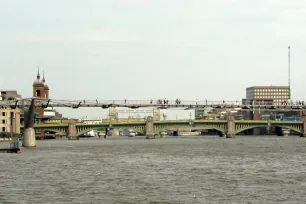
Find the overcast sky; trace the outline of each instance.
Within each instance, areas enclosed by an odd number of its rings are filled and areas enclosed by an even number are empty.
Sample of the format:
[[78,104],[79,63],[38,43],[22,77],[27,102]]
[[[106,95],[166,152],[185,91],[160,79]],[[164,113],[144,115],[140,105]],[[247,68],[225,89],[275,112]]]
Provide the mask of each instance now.
[[[0,0],[0,88],[6,90],[16,89],[24,97],[32,97],[32,84],[36,77],[38,64],[43,70],[50,88],[50,97],[57,99],[132,99],[168,98],[173,99],[179,97],[183,100],[207,99],[212,100],[240,100],[245,97],[245,87],[259,85],[288,85],[287,46],[291,45],[292,57],[292,99],[306,100],[305,91],[306,79],[306,0],[153,0]],[[100,116],[100,110],[63,110],[69,116]]]

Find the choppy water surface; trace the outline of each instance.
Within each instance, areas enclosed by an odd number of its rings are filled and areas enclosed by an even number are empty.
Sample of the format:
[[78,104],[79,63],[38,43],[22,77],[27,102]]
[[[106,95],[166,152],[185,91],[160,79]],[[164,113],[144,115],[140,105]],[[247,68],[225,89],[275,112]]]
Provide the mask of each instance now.
[[24,149],[24,154],[1,154],[0,171],[0,203],[110,203],[218,203],[306,203],[306,139],[297,137],[239,137],[235,139],[228,139],[208,136],[210,137],[169,137],[161,139],[149,140],[142,138],[129,138],[125,137],[109,138],[102,140],[82,140],[76,141],[52,140],[38,141],[36,149]]

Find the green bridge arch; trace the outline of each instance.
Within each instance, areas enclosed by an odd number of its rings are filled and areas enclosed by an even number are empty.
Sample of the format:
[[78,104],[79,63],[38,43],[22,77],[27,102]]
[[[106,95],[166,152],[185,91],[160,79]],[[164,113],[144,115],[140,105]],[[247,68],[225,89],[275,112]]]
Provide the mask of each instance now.
[[249,126],[236,130],[236,134],[238,134],[244,131],[256,128],[265,127],[277,127],[289,129],[294,131],[300,134],[304,134],[303,133],[301,129],[294,128],[290,126],[276,124],[272,124],[270,125],[253,125]]
[[[54,129],[40,129],[44,131],[44,132],[48,131],[58,133],[63,135],[65,136],[69,135],[65,132],[62,132],[58,130]],[[39,130],[39,129],[38,128],[38,130]]]
[[160,133],[165,131],[169,131],[169,129],[186,128],[206,128],[211,130],[215,130],[221,133],[221,134],[225,134],[225,131],[227,130],[213,126],[208,125],[204,125],[200,124],[202,125],[191,126],[189,125],[181,126],[183,125],[178,126],[174,126],[164,127],[159,129],[154,132],[154,134],[156,134],[160,135]]
[[[92,127],[93,128],[86,129],[82,131],[76,133],[78,134],[75,136],[79,136],[85,133],[89,132],[93,130],[101,131],[105,131],[107,130],[105,129],[109,127]],[[136,132],[138,132],[144,134],[145,132],[145,130],[136,129],[128,126],[120,126],[118,127],[114,126],[111,128],[118,129],[131,129],[135,131]]]

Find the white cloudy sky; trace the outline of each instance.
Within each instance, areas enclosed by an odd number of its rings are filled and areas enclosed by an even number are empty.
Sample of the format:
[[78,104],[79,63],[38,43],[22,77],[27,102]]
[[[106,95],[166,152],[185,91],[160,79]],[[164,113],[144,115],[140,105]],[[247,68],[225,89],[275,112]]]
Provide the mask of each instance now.
[[[0,0],[0,74],[0,89],[16,89],[25,97],[31,96],[33,79],[35,79],[38,65],[44,70],[50,89],[50,98],[63,99],[124,99],[178,98],[189,100],[197,99],[222,100],[239,100],[245,96],[245,87],[257,85],[288,85],[287,64],[287,46],[292,45],[292,99],[306,100],[304,88],[306,84],[306,0],[153,0],[4,0]],[[62,110],[69,116],[79,116],[88,115],[93,117],[101,115],[101,110]]]

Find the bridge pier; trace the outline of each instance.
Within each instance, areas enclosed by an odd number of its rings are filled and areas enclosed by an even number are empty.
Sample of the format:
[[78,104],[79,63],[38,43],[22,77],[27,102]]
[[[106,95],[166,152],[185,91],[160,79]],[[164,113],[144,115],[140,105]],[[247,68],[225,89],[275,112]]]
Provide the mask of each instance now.
[[231,116],[229,118],[228,116],[227,125],[227,131],[226,136],[227,138],[231,138],[235,137],[236,132],[235,131],[235,125],[234,118],[235,117]]
[[149,116],[148,118],[147,116],[146,125],[146,139],[155,139],[153,125],[154,127],[153,117]]
[[302,116],[303,126],[302,132],[304,132],[299,136],[303,137],[306,137],[306,112],[303,112]]
[[111,129],[110,131],[109,129],[108,136],[119,136],[119,130],[117,129]]
[[68,136],[69,140],[79,140],[79,136],[77,136],[77,134],[76,121],[71,119],[70,121],[69,119],[68,130]]
[[27,147],[36,147],[36,140],[34,128],[33,129],[34,123],[34,119],[35,103],[35,99],[32,99],[29,109],[26,112],[25,110],[25,115],[24,130],[23,135],[22,146]]
[[160,133],[160,138],[165,138],[168,134],[168,132],[167,131],[163,131],[161,132]]
[[282,136],[288,136],[290,133],[290,129],[282,128]]

